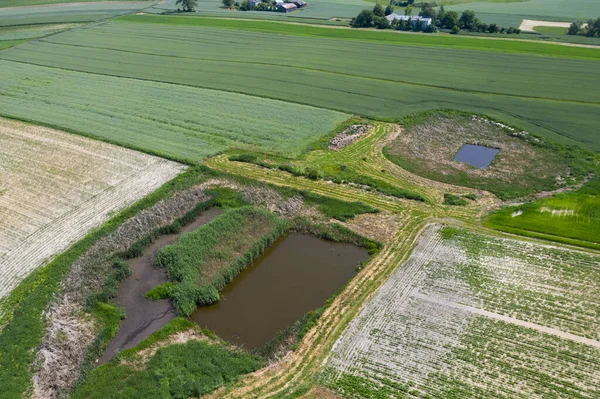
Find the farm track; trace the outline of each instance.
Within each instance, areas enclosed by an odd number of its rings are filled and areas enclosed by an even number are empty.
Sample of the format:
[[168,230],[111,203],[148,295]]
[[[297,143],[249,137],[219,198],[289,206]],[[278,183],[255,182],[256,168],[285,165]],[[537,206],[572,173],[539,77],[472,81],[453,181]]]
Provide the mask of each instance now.
[[26,276],[34,269],[45,263],[108,219],[114,213],[144,197],[181,172],[184,167],[176,163],[46,128],[34,127],[16,122],[0,120],[0,140],[2,144],[0,178],[2,193],[0,197],[0,229],[3,233],[0,245],[0,297],[5,296]]

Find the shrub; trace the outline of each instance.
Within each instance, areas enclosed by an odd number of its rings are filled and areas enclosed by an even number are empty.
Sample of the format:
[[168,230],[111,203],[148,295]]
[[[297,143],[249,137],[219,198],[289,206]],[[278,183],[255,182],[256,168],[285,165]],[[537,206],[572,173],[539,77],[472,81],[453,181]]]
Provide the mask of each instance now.
[[463,206],[467,205],[467,201],[464,199],[456,195],[448,193],[444,193],[444,204],[454,206]]
[[323,173],[319,170],[315,168],[311,167],[307,167],[305,172],[306,176],[307,177],[312,180],[318,180],[323,178]]
[[459,26],[455,25],[452,29],[450,33],[452,34],[456,34],[460,33],[460,29]]

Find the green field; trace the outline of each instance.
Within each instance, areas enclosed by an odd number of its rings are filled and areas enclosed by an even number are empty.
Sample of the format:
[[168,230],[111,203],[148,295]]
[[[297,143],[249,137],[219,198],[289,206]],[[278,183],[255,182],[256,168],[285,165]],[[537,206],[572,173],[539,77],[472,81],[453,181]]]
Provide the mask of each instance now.
[[[100,0],[0,0],[0,8],[9,7],[15,7],[30,6],[41,5],[56,4],[73,3],[96,2]],[[151,1],[149,0],[101,0],[104,2],[111,2],[109,1],[125,3],[129,1],[134,2],[138,2]]]
[[533,28],[536,32],[553,34],[566,35],[568,30],[568,28],[557,27],[547,26],[537,26]]
[[509,232],[534,236],[538,234],[542,237],[546,236],[551,239],[560,241],[564,237],[570,239],[595,243],[597,248],[600,243],[600,185],[597,179],[577,192],[560,194],[553,197],[517,206],[505,207],[489,216],[485,223],[490,227]]
[[79,22],[87,22],[100,20],[133,12],[150,6],[153,3],[125,1],[127,2],[92,2],[83,4],[78,1],[73,4],[62,4],[48,5],[37,7],[28,7],[6,8],[0,10],[0,26],[40,24],[64,23]]
[[0,74],[3,78],[0,82],[0,112],[6,116],[49,125],[175,159],[194,162],[230,148],[245,147],[294,154],[350,116],[338,112],[231,93],[161,83],[94,75],[4,61],[0,61]]
[[[600,151],[595,114],[600,114],[600,71],[597,60],[590,60],[441,48],[430,46],[408,46],[358,41],[285,35],[233,29],[220,29],[152,24],[136,24],[117,22],[64,33],[4,51],[0,58],[35,64],[117,76],[174,83],[242,93],[309,105],[376,118],[394,120],[418,111],[446,108],[485,113],[499,119],[567,143],[577,143]],[[313,29],[336,33],[353,31],[254,21],[250,22],[184,18],[166,18],[166,20],[198,23],[251,24],[260,28],[295,28],[311,34]],[[549,49],[556,47],[568,54],[572,48],[547,45]],[[161,21],[161,17],[144,17],[140,20]],[[576,49],[585,50],[596,56],[600,55],[595,49]],[[417,37],[413,35],[390,34],[396,37]],[[49,123],[43,119],[31,116],[32,120]],[[494,42],[490,40],[468,39],[479,42]],[[11,104],[12,100],[5,97],[3,103]],[[281,46],[264,44],[284,42]],[[339,116],[335,113],[334,120],[339,123]],[[452,68],[446,67],[451,60]]]
[[555,21],[562,21],[571,22],[579,19],[586,20],[590,18],[600,16],[600,2],[593,0],[526,0],[528,1],[516,2],[480,1],[465,2],[462,4],[450,5],[446,7],[447,10],[462,11],[466,9],[474,10],[477,14],[481,13],[485,13],[489,19],[494,16],[498,18],[505,18],[508,16],[514,16],[519,18],[536,19]]

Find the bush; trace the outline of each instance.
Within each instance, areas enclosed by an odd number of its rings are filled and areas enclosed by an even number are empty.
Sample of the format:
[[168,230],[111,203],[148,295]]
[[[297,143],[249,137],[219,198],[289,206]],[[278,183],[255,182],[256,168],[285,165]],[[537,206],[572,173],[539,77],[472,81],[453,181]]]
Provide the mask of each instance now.
[[312,180],[318,180],[323,178],[323,173],[319,170],[315,168],[311,167],[306,168],[305,176]]
[[379,29],[388,29],[390,28],[390,24],[388,20],[384,17],[375,17],[374,23],[376,28]]
[[444,193],[444,204],[454,206],[463,206],[467,205],[467,201],[464,199],[456,195],[448,193]]
[[451,33],[452,34],[458,34],[460,33],[460,29],[459,26],[456,25],[452,28]]

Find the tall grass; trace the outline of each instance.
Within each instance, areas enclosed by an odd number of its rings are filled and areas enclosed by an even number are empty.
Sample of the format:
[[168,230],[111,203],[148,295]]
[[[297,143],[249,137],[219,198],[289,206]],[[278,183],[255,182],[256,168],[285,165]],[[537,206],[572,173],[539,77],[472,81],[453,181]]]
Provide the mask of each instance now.
[[[263,360],[239,350],[229,348],[218,341],[206,339],[201,341],[193,340],[183,344],[173,344],[159,349],[146,364],[138,365],[120,363],[118,359],[91,371],[87,380],[74,391],[71,398],[149,398],[163,399],[168,398],[181,398],[198,397],[213,391],[224,384],[234,380],[240,375],[254,371],[263,365]],[[137,352],[167,338],[174,333],[193,328],[191,322],[181,319],[176,319],[131,350],[125,351],[121,357],[126,358],[131,362],[135,362]]]
[[185,234],[174,244],[161,249],[157,257],[157,264],[168,269],[169,279],[178,284],[172,292],[173,303],[179,314],[188,316],[199,305],[206,305],[219,301],[219,291],[234,278],[269,246],[287,230],[288,222],[265,210],[253,207],[241,207],[243,208],[229,210],[217,218],[196,230]]

